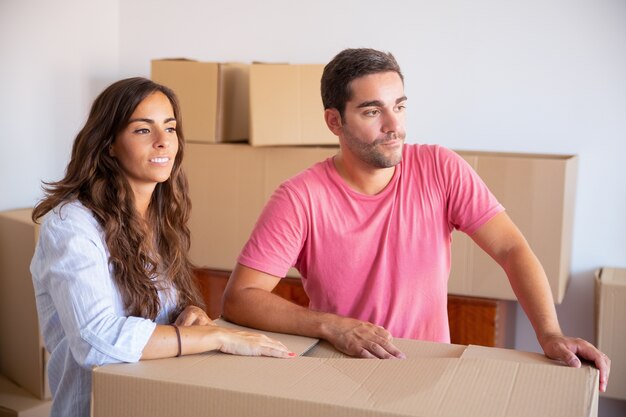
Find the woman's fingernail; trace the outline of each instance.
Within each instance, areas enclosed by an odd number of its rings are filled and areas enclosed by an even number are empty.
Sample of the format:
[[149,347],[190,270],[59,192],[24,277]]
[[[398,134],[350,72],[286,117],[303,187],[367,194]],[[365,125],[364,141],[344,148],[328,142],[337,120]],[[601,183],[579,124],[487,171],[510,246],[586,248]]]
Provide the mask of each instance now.
[[296,356],[296,353],[292,352],[290,352],[287,354],[291,357]]

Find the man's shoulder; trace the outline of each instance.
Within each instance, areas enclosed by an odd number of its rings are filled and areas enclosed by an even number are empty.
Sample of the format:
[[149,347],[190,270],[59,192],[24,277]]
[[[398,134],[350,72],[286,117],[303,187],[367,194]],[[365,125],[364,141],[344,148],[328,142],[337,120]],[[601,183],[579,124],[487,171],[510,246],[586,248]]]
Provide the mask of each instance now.
[[286,187],[295,190],[308,189],[323,186],[329,181],[329,163],[333,160],[330,158],[318,162],[286,180],[281,185],[281,187]]
[[455,159],[459,158],[458,154],[444,146],[436,144],[405,144],[403,159],[408,164],[416,163],[422,166],[432,163],[433,164],[439,165],[451,159]]

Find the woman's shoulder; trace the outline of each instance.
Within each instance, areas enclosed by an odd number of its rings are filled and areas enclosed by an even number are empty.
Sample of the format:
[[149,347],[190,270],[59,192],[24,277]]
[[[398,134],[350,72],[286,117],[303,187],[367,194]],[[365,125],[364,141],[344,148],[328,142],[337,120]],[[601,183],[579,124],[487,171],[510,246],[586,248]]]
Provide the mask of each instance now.
[[42,230],[56,230],[79,231],[83,233],[87,231],[100,234],[101,228],[92,211],[77,200],[65,202],[58,205],[44,216],[41,225]]

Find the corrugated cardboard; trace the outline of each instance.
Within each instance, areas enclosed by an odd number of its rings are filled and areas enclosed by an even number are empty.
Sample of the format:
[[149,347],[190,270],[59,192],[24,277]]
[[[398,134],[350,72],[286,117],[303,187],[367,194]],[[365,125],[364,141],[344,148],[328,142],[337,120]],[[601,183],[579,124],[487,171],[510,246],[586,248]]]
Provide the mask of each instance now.
[[32,209],[23,209],[0,212],[0,372],[41,400],[51,398],[46,374],[47,353],[40,335],[33,285],[29,267],[37,241],[38,227],[30,220]]
[[52,402],[49,400],[41,400],[33,396],[23,389],[17,386],[7,379],[0,375],[0,417],[49,417]]
[[611,373],[606,392],[600,394],[605,397],[626,400],[626,290],[626,268],[602,268],[596,272],[596,319],[597,347],[611,358]]
[[254,146],[287,145],[338,145],[338,139],[330,132],[325,123],[323,114],[324,110],[320,93],[320,82],[324,65],[254,64],[250,68],[250,143]]
[[568,417],[597,416],[598,371],[590,366],[577,369],[546,361],[541,355],[514,351],[500,352],[492,358],[492,348],[478,348],[399,339],[394,341],[409,357],[404,360],[369,360],[319,355],[285,359],[240,357],[218,354],[209,354],[96,368],[94,372],[92,406],[94,417],[129,415],[140,417],[217,415],[222,416],[401,416],[446,417],[499,416]]
[[187,141],[192,142],[209,143],[243,141],[248,139],[249,99],[249,65],[240,63],[224,63],[202,62],[180,59],[165,59],[151,61],[151,77],[154,81],[167,86],[174,90],[180,102],[185,136]]
[[[555,302],[560,304],[564,297],[570,273],[571,247],[577,167],[578,159],[575,155],[514,154],[458,151],[461,156],[474,168],[505,208],[510,216],[522,232],[545,269]],[[455,233],[453,237],[452,254],[452,268],[449,284],[449,294],[471,295],[514,301],[515,297],[503,270],[464,233]]]
[[[237,258],[266,202],[280,183],[317,162],[335,154],[339,148],[281,147],[271,148],[229,144],[215,145],[189,144],[184,164],[188,176],[193,207],[189,225],[192,232],[191,259],[197,265],[215,269],[232,270]],[[556,303],[562,301],[569,277],[574,190],[577,158],[573,156],[484,153],[463,151],[461,155],[475,168],[525,235],[531,246],[545,267]],[[452,248],[452,267],[448,293],[468,296],[516,300],[503,270],[463,233],[454,233]]]
[[216,269],[231,270],[236,263],[237,258],[266,202],[281,182],[314,164],[336,153],[336,148],[302,147],[259,148],[241,144],[221,144],[217,145],[189,144],[183,164],[189,180],[190,195],[192,199],[192,211],[189,223],[192,241],[190,255],[192,262],[199,266],[206,266]]

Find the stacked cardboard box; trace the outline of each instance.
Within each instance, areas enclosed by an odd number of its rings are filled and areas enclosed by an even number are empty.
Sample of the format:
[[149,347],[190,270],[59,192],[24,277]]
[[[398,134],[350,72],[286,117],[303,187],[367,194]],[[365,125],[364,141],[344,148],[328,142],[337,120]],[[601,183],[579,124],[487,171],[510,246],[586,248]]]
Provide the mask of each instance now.
[[182,109],[185,135],[188,142],[209,143],[239,142],[248,140],[252,146],[337,145],[337,140],[326,127],[322,113],[323,107],[320,95],[320,81],[324,65],[312,64],[305,65],[228,63],[202,62],[184,59],[163,59],[151,61],[151,79],[169,87],[177,94]]
[[[189,180],[193,209],[190,221],[192,236],[191,259],[197,265],[226,270],[231,270],[263,207],[276,187],[283,181],[300,171],[336,153],[337,147],[253,147],[241,144],[211,146],[189,143],[184,163]],[[460,154],[474,166],[523,232],[546,269],[554,299],[559,303],[563,300],[569,276],[572,215],[577,158],[573,156],[478,153],[464,151]],[[452,249],[452,268],[449,284],[450,294],[511,300],[515,297],[502,270],[464,234],[455,232]]]
[[[18,415],[44,415],[39,412],[49,407],[50,391],[48,385],[46,367],[48,355],[40,334],[33,287],[29,266],[36,245],[38,228],[30,219],[32,209],[20,209],[0,213],[0,374],[4,375],[12,383],[2,381],[0,393],[0,408],[11,409]],[[12,388],[14,383],[20,388]]]
[[610,398],[626,400],[626,334],[624,330],[626,317],[626,268],[602,268],[596,272],[596,325],[597,347],[611,359],[611,373],[607,391],[601,395]]
[[29,392],[19,387],[4,377],[0,375],[0,417],[49,417],[52,401],[38,399]]
[[393,341],[408,357],[403,360],[368,360],[348,358],[325,343],[307,350],[310,340],[298,341],[295,335],[272,335],[287,346],[306,352],[304,356],[291,359],[240,357],[214,353],[97,368],[94,372],[92,407],[94,417],[126,415],[155,417],[176,415],[183,416],[217,415],[224,416],[406,416],[410,415],[459,417],[486,416],[582,417],[597,416],[598,398],[598,371],[593,367],[572,368],[550,361],[542,355],[503,349],[444,344],[403,339]]
[[174,90],[179,100],[180,106],[183,110],[183,123],[185,135],[188,142],[212,143],[244,141],[248,138],[248,125],[249,93],[248,83],[249,65],[238,63],[222,63],[200,62],[183,59],[165,59],[161,60],[153,60],[151,64],[151,76],[154,81],[167,86]]

